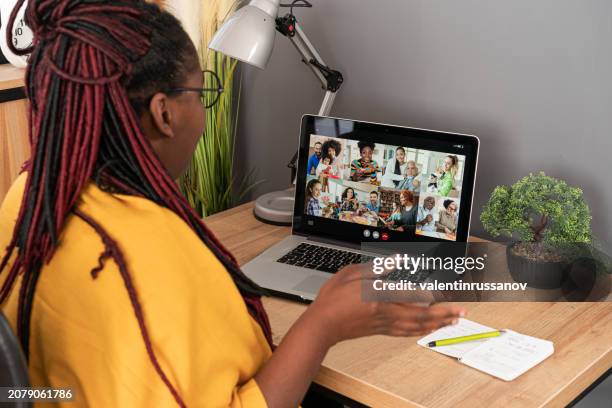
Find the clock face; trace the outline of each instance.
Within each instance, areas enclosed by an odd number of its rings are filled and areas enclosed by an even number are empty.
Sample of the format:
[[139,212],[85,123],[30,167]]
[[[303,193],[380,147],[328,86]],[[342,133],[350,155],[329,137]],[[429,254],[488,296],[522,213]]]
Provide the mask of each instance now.
[[[10,51],[6,42],[6,31],[10,15],[17,1],[18,0],[2,0],[0,8],[1,27],[0,32],[0,47],[3,54],[10,63],[19,67],[25,67],[27,60],[27,56],[17,56]],[[12,28],[11,39],[14,46],[19,49],[28,47],[32,44],[33,34],[29,27],[25,24],[24,15],[26,5],[25,2],[23,6],[19,11]]]
[[23,17],[16,21],[13,27],[13,44],[17,49],[26,48],[31,46],[33,37],[30,29],[26,24]]

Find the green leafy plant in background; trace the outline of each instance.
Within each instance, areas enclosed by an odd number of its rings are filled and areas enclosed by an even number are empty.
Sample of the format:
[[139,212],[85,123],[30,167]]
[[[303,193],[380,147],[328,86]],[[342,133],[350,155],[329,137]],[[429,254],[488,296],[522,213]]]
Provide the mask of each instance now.
[[558,260],[568,256],[568,252],[574,252],[585,244],[590,244],[592,240],[591,231],[591,215],[581,189],[568,186],[565,182],[546,175],[541,172],[523,178],[511,186],[498,186],[494,190],[480,217],[485,230],[495,237],[500,236],[512,237],[516,234],[520,241],[514,248],[514,252],[529,259]]
[[[254,169],[246,172],[239,182],[234,167],[235,146],[241,89],[241,79],[237,72],[238,61],[207,48],[207,44],[219,25],[220,15],[226,15],[227,11],[223,10],[224,2],[216,0],[212,0],[205,3],[203,20],[201,65],[217,73],[224,89],[217,104],[206,110],[206,127],[204,133],[197,146],[189,168],[179,182],[183,193],[191,205],[204,217],[230,208],[240,201],[249,190],[259,183],[253,183]],[[217,84],[205,83],[204,87],[211,87]],[[210,80],[209,75],[204,78]]]
[[520,180],[511,186],[498,186],[494,190],[480,217],[482,223],[485,229],[494,236],[506,235],[510,238],[515,232],[523,242],[570,243],[591,243],[591,217],[589,209],[583,197],[583,193],[581,189],[568,186],[565,182],[548,176],[541,172],[537,175],[532,174]]

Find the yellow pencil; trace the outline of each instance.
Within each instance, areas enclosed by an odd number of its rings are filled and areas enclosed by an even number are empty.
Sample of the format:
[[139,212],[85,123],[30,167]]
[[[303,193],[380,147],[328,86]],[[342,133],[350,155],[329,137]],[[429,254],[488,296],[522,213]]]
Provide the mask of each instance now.
[[497,330],[495,331],[487,332],[470,335],[457,337],[454,338],[444,339],[433,341],[428,343],[428,346],[431,347],[443,346],[465,342],[470,341],[488,338],[496,337],[500,336],[503,330]]

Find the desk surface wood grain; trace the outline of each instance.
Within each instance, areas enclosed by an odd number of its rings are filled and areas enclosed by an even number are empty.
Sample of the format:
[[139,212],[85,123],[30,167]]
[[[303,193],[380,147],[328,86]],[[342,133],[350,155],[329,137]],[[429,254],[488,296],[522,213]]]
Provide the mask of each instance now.
[[[612,303],[563,303],[547,302],[499,303],[462,303],[468,313],[468,318],[492,327],[507,328],[529,335],[554,341],[555,353],[542,363],[512,382],[505,382],[468,367],[438,353],[430,352],[416,345],[417,338],[396,338],[377,336],[343,342],[332,348],[326,357],[315,381],[324,386],[364,404],[377,407],[564,407],[612,366]],[[252,203],[248,203],[225,212],[207,218],[206,223],[243,264],[291,233],[289,228],[266,225],[256,220],[252,214]],[[307,306],[275,298],[265,298],[264,304],[269,314],[274,334],[274,339],[277,344]]]

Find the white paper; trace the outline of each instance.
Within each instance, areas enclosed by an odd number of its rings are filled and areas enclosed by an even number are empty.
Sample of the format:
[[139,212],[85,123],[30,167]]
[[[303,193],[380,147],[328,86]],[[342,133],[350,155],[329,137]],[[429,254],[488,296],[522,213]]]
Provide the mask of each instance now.
[[458,359],[464,364],[506,381],[511,381],[527,371],[551,355],[554,351],[554,346],[552,342],[521,334],[507,329],[498,337],[477,340],[445,346],[435,347],[428,347],[427,344],[432,341],[492,331],[496,329],[469,320],[461,318],[456,325],[444,327],[418,340],[417,344],[432,350]]
[[552,342],[517,333],[507,329],[501,336],[489,339],[485,342],[477,347],[472,349],[461,358],[462,363],[499,378],[510,382],[551,355],[554,351],[554,347]]
[[469,335],[493,331],[497,329],[495,329],[461,317],[456,325],[446,326],[418,340],[417,344],[443,354],[456,358],[461,358],[469,351],[481,345],[489,339],[484,339],[465,342],[452,345],[442,346],[430,348],[426,345],[432,341],[445,339]]

